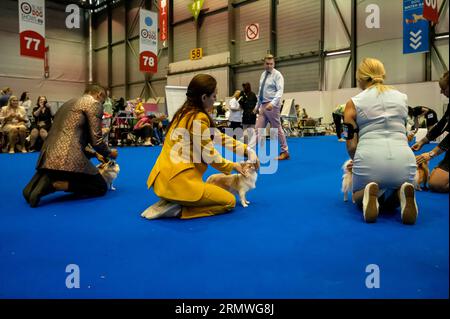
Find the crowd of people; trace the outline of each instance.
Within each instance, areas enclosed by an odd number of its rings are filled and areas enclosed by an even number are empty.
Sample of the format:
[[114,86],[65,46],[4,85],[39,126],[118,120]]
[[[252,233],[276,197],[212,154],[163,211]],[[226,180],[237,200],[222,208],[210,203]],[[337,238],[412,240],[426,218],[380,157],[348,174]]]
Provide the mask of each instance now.
[[51,109],[45,96],[39,96],[34,106],[27,91],[22,93],[20,99],[14,95],[10,88],[4,88],[1,93],[0,104],[1,108],[0,113],[0,148],[3,152],[14,153],[17,151],[24,153],[31,151],[39,150],[45,140],[52,125],[53,117]]
[[[54,114],[46,96],[38,96],[35,103],[31,100],[29,92],[23,92],[19,99],[8,86],[0,91],[0,152],[11,153],[21,152],[23,153],[40,151],[43,144],[52,126]],[[107,141],[113,144],[119,144],[126,140],[127,144],[151,146],[163,144],[166,124],[166,115],[150,114],[145,111],[142,100],[138,98],[125,102],[123,98],[116,100],[110,97],[110,93],[108,89],[103,107],[104,111],[102,117],[102,131]],[[129,117],[125,120],[118,118],[114,120],[120,111],[126,111]]]

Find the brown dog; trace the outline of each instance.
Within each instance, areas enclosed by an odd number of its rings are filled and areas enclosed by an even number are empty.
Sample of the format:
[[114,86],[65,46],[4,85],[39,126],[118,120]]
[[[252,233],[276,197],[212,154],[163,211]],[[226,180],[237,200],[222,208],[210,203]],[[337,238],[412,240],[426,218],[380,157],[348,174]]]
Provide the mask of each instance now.
[[417,166],[417,170],[416,173],[414,180],[414,186],[416,190],[421,191],[422,191],[422,187],[421,187],[423,184],[423,189],[426,190],[428,189],[427,185],[429,176],[429,171],[428,162],[423,162]]
[[257,172],[255,163],[245,162],[241,164],[247,176],[240,174],[233,174],[229,175],[221,174],[214,174],[208,177],[206,183],[213,184],[222,188],[228,191],[238,195],[241,203],[243,207],[247,207],[250,202],[246,200],[246,193],[250,190],[256,188]]

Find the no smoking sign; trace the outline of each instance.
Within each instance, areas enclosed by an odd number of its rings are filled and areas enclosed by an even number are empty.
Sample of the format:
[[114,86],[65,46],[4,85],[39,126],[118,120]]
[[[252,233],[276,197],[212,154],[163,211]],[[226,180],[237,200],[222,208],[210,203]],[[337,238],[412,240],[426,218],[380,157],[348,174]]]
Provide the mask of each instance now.
[[260,36],[260,28],[258,23],[253,23],[251,24],[246,26],[245,31],[246,42],[247,41],[251,41],[258,40]]

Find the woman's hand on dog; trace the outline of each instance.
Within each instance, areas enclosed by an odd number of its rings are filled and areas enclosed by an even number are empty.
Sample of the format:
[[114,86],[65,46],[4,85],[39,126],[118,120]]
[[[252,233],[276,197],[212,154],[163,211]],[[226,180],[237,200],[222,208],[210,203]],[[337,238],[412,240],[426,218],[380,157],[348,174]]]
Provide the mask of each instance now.
[[245,171],[240,163],[233,163],[233,169],[237,172],[241,174],[246,177],[248,176],[247,172]]
[[421,154],[417,156],[416,157],[416,161],[417,165],[419,165],[426,162],[430,161],[431,158],[428,152],[426,152]]
[[257,158],[256,152],[251,149],[248,149],[248,159],[251,163],[255,163],[255,166],[258,171],[260,167],[260,162],[258,156]]
[[347,169],[347,170],[351,171],[353,167],[353,162],[354,161],[350,160],[346,167]]
[[414,151],[419,151],[423,146],[425,144],[420,141],[416,143],[410,148]]

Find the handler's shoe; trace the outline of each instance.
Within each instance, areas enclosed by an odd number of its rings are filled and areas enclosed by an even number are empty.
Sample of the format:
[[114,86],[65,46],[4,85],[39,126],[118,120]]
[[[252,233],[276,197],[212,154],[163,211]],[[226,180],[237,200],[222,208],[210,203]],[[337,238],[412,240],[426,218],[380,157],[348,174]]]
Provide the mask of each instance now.
[[179,216],[181,212],[182,206],[178,204],[162,199],[156,203],[146,209],[141,215],[143,217],[147,219],[170,218]]
[[377,216],[378,218],[379,208],[378,197],[379,187],[377,183],[373,182],[368,184],[367,184],[364,190],[363,205],[363,212],[364,220],[368,223],[372,223],[376,222]]
[[23,190],[23,195],[27,203],[29,203],[31,193],[38,182],[42,175],[43,174],[39,171],[36,171],[36,172],[30,181],[25,187]]
[[35,208],[39,204],[40,200],[42,197],[55,192],[56,191],[52,184],[52,183],[50,179],[47,175],[43,174],[32,191],[29,197],[29,201],[30,207]]
[[416,221],[418,214],[418,209],[417,204],[415,198],[415,193],[414,186],[411,184],[406,182],[402,184],[402,185],[399,191],[400,204],[401,208],[401,217],[403,224],[413,225]]

